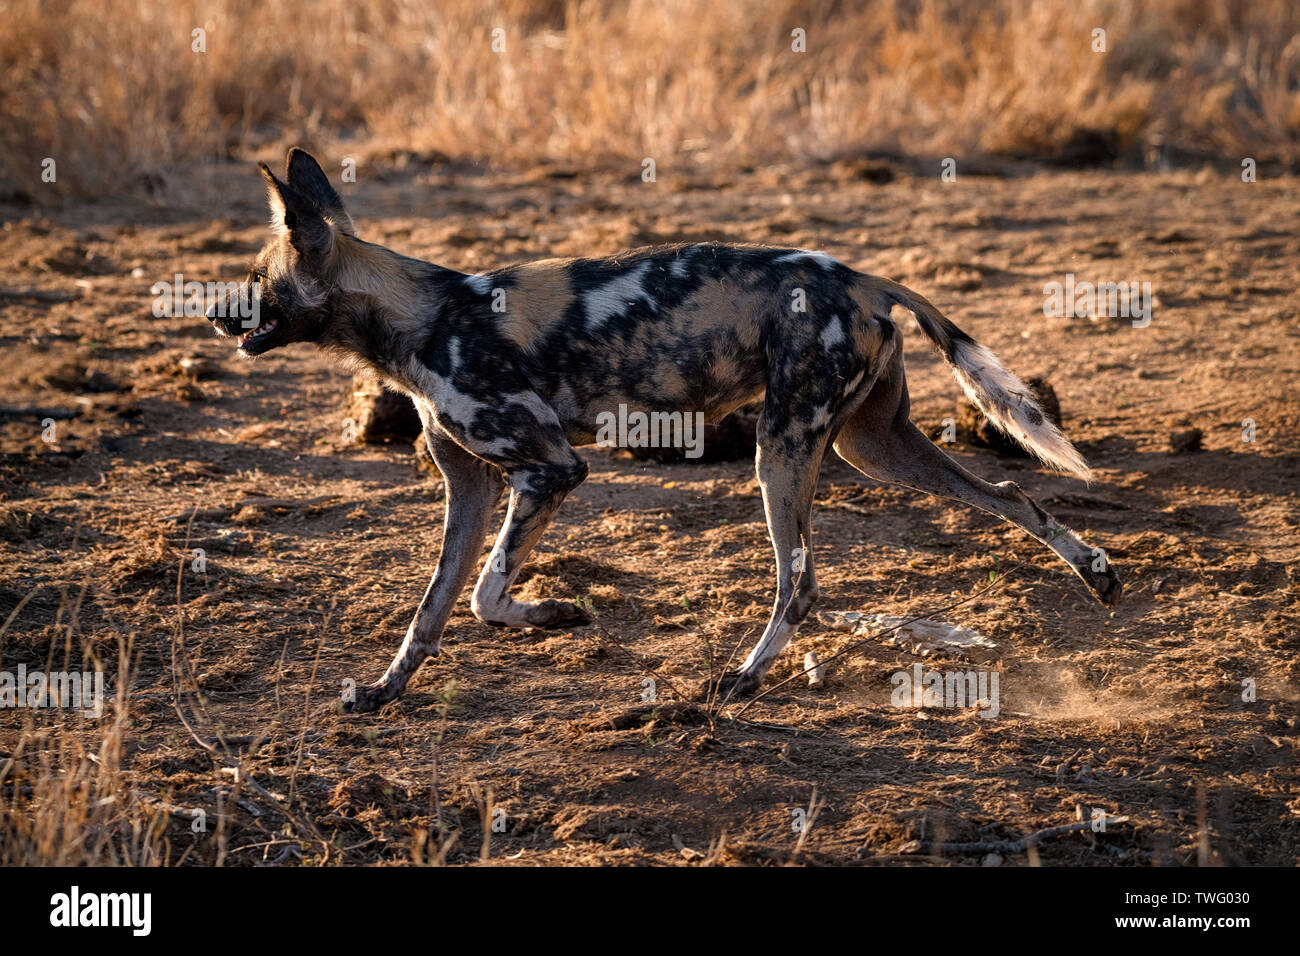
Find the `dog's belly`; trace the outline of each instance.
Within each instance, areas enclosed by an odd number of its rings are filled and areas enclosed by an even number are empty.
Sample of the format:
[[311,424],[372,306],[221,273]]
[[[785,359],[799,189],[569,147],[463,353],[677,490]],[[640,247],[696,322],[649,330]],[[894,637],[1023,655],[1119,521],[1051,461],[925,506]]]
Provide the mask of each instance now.
[[662,422],[665,416],[688,416],[692,422],[713,423],[745,403],[761,398],[766,388],[766,366],[763,354],[732,353],[722,357],[708,349],[693,351],[669,348],[655,358],[647,355],[608,357],[588,363],[592,373],[560,381],[543,395],[559,418],[569,441],[577,446],[603,440],[610,422],[638,421],[638,415]]
[[[610,443],[611,427],[621,436],[630,428],[634,430],[638,422],[646,422],[653,428],[665,427],[690,429],[717,422],[740,406],[761,398],[764,392],[761,387],[756,391],[720,396],[703,407],[662,402],[606,401],[591,403],[579,410],[567,411],[562,404],[557,410],[568,441],[574,445]],[[622,444],[625,439],[620,439],[613,444]],[[676,442],[663,442],[667,446]]]

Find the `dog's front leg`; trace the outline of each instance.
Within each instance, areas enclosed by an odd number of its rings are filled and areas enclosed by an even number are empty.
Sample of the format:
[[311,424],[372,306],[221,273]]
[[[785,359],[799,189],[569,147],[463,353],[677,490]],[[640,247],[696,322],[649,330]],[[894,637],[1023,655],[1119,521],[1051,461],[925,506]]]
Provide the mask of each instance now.
[[371,711],[398,696],[425,659],[438,653],[444,628],[454,605],[472,574],[487,533],[492,512],[503,491],[504,481],[495,467],[477,458],[446,437],[442,437],[425,427],[430,453],[444,476],[446,505],[442,547],[437,567],[399,651],[381,679],[376,683],[357,690],[356,699],[347,709],[357,712]]
[[573,603],[548,599],[538,602],[518,601],[508,593],[524,562],[566,495],[586,478],[588,467],[583,460],[565,446],[566,454],[556,454],[556,461],[535,463],[513,469],[510,477],[512,488],[507,518],[475,588],[472,599],[473,613],[484,623],[502,627],[525,627],[562,628],[590,624],[591,615]]

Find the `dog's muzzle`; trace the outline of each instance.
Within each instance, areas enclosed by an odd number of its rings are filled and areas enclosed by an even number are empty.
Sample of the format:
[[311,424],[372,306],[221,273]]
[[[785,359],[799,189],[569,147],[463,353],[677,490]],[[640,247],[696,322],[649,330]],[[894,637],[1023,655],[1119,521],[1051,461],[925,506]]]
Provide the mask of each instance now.
[[207,312],[206,316],[220,336],[238,336],[240,348],[244,348],[258,339],[266,336],[276,328],[276,321],[263,315],[259,294],[246,282],[236,290],[215,302]]

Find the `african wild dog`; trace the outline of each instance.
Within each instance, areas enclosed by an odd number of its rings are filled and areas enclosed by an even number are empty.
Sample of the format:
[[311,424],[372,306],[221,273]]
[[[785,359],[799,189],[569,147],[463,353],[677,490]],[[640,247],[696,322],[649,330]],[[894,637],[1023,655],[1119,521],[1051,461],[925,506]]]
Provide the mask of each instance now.
[[[293,342],[313,342],[409,395],[418,409],[430,451],[446,481],[446,512],[440,561],[396,657],[378,682],[359,691],[354,710],[367,711],[398,696],[425,659],[438,653],[444,625],[478,561],[495,504],[509,486],[508,515],[472,592],[472,612],[484,623],[507,627],[570,628],[590,621],[572,602],[515,600],[509,593],[522,565],[566,495],[584,480],[589,468],[573,447],[594,441],[598,415],[622,405],[645,412],[702,411],[710,422],[761,396],[756,465],[776,560],[778,592],[767,628],[743,664],[718,682],[726,694],[752,694],[819,594],[810,553],[811,507],[820,464],[828,447],[870,477],[965,502],[1019,526],[1058,553],[1107,606],[1119,598],[1120,584],[1110,567],[1094,571],[1094,551],[1011,483],[990,484],[965,471],[910,423],[900,333],[890,315],[895,304],[911,311],[974,404],[1049,466],[1086,478],[1088,467],[1016,377],[922,297],[887,279],[857,273],[821,252],[701,243],[644,248],[603,259],[550,259],[469,276],[362,241],[321,168],[306,151],[290,149],[283,183],[263,163],[275,233],[234,295],[208,314],[220,334],[239,335],[239,351],[251,357]],[[257,327],[238,317],[256,313]]]

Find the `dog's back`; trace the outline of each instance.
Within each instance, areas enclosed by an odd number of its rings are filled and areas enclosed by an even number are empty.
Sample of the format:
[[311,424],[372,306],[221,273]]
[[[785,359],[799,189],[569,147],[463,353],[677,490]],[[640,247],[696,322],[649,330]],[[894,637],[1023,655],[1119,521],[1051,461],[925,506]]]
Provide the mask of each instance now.
[[621,404],[635,410],[699,411],[712,421],[770,389],[796,383],[811,415],[826,403],[820,393],[859,378],[893,334],[887,315],[878,314],[883,300],[866,278],[823,254],[790,249],[712,244],[692,244],[641,248],[611,258],[542,260],[467,278],[462,292],[478,303],[470,322],[491,321],[516,352],[522,370],[537,392],[554,407],[576,444],[590,440],[590,426],[600,413]]

